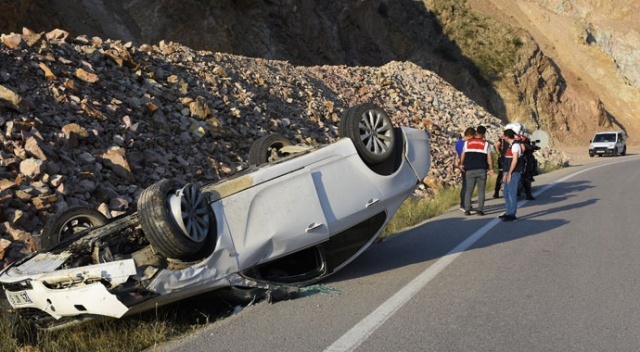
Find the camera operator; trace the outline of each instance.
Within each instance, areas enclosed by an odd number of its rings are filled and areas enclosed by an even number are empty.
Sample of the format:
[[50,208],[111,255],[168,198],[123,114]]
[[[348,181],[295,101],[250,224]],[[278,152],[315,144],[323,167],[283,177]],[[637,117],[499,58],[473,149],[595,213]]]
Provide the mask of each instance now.
[[[523,156],[525,164],[521,179],[522,188],[524,189],[525,195],[527,200],[535,200],[532,194],[532,188],[531,183],[535,181],[534,176],[538,175],[537,168],[537,162],[534,155],[534,151],[541,149],[525,135],[526,129],[524,125],[520,124],[519,135],[516,137],[522,146]],[[519,191],[517,195],[521,195]]]

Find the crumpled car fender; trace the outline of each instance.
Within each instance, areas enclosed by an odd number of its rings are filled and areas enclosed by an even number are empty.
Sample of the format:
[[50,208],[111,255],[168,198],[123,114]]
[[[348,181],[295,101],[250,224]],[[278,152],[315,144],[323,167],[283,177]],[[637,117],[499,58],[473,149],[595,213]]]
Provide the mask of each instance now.
[[[20,300],[20,308],[36,308],[46,312],[56,319],[66,316],[74,316],[80,314],[95,314],[118,318],[124,315],[129,309],[113,295],[101,281],[108,281],[111,285],[116,286],[124,282],[132,275],[136,275],[136,267],[133,259],[128,259],[83,267],[40,274],[37,278],[31,277],[28,283],[32,288],[28,293],[20,292],[7,292],[8,300]],[[42,252],[38,265],[46,265],[47,254]],[[27,276],[13,276],[14,283],[24,280]],[[74,286],[59,288],[50,288],[58,285],[64,286],[72,282]],[[51,259],[55,261],[55,254]]]

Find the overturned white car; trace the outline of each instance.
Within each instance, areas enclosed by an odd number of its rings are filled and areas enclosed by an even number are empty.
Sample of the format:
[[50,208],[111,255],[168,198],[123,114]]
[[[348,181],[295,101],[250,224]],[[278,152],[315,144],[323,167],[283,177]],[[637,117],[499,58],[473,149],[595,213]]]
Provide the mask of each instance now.
[[266,288],[282,285],[306,285],[327,277],[349,263],[373,242],[399,207],[426,175],[430,167],[430,148],[427,132],[414,129],[393,127],[387,114],[374,104],[361,104],[348,110],[340,124],[341,139],[332,144],[313,148],[294,146],[280,135],[269,135],[257,140],[251,148],[249,159],[253,166],[237,175],[203,186],[183,185],[171,180],[163,180],[144,190],[137,203],[137,211],[109,220],[97,211],[85,208],[72,208],[52,218],[45,227],[42,236],[49,248],[14,263],[0,273],[0,282],[15,313],[39,328],[50,328],[101,316],[117,318],[223,287]]

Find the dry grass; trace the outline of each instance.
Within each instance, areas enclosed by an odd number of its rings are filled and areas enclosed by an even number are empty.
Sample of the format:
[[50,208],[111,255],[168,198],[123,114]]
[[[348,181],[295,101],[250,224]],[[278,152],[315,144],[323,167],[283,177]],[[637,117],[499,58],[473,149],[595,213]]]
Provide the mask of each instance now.
[[232,311],[236,303],[228,301],[214,293],[185,300],[148,312],[120,319],[108,319],[98,320],[54,331],[33,331],[19,330],[19,334],[14,334],[10,316],[4,309],[0,313],[0,352],[24,351],[53,352],[67,351],[84,352],[141,351],[147,349],[151,349],[159,343],[188,333],[209,323],[228,316]]

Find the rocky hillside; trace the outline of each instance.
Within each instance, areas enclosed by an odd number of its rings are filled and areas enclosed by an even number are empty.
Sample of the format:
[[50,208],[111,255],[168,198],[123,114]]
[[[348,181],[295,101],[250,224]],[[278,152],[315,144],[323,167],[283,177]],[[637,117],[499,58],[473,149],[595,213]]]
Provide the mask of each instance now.
[[[459,184],[458,170],[453,167],[453,146],[462,128],[481,124],[489,127],[489,138],[495,140],[501,130],[501,122],[434,73],[407,62],[391,62],[381,67],[295,66],[283,61],[268,60],[194,50],[176,43],[162,41],[157,45],[135,46],[118,41],[84,37],[69,37],[67,32],[55,30],[45,34],[27,31],[23,34],[2,35],[0,47],[0,198],[0,257],[5,263],[20,257],[35,247],[33,240],[42,228],[48,215],[74,205],[88,205],[112,217],[132,209],[142,189],[163,178],[174,178],[186,182],[214,181],[245,168],[248,151],[254,140],[268,133],[281,133],[297,143],[330,143],[339,137],[338,123],[345,110],[354,104],[372,102],[384,107],[396,124],[430,131],[432,147],[432,169],[415,196],[426,196],[444,186]],[[568,162],[550,148],[540,158],[562,163]]]
[[[258,1],[254,0],[209,2],[206,6],[197,0],[125,1],[102,0],[98,1],[76,0],[54,1],[32,0],[4,0],[0,5],[0,33],[19,32],[25,26],[39,32],[61,27],[75,35],[95,36],[130,41],[135,45],[158,43],[162,40],[178,42],[191,48],[268,59],[285,60],[297,66],[338,65],[380,67],[392,61],[410,62],[437,74],[502,121],[523,121],[532,129],[542,128],[553,133],[553,142],[576,142],[576,134],[587,133],[590,125],[595,125],[609,113],[595,94],[580,94],[567,84],[560,70],[544,53],[526,31],[498,25],[492,20],[469,12],[465,0],[388,1],[384,0],[347,2],[341,1],[308,1],[296,0]],[[488,57],[473,43],[482,43],[489,52]],[[456,26],[462,27],[460,31],[451,30]]]

